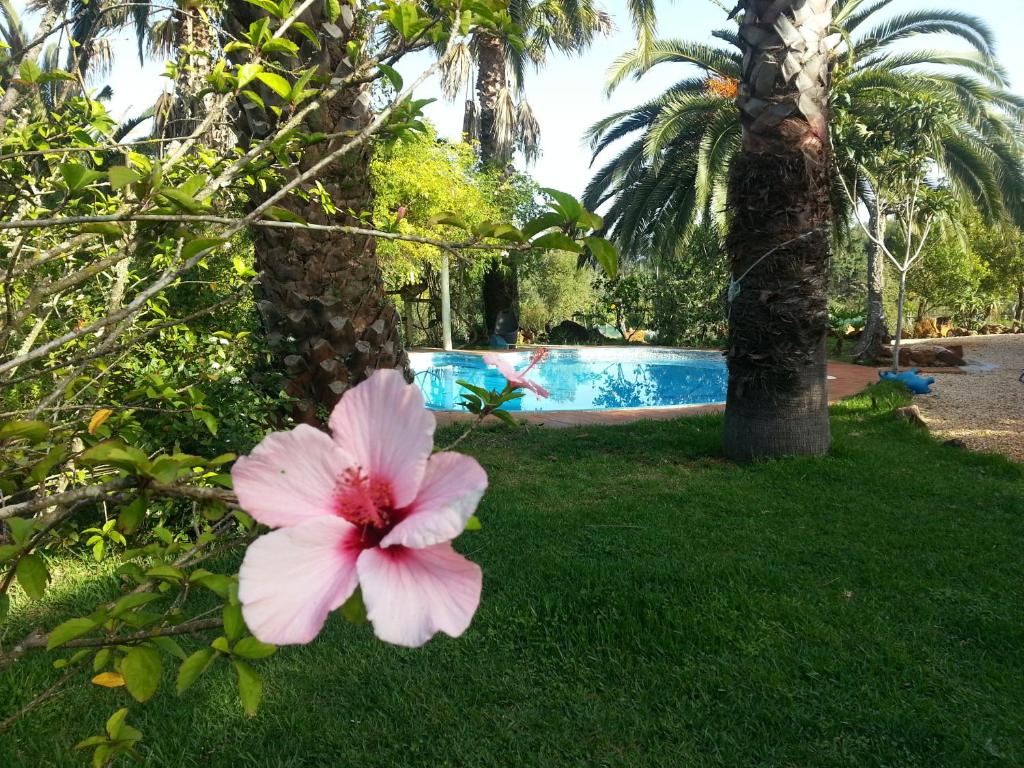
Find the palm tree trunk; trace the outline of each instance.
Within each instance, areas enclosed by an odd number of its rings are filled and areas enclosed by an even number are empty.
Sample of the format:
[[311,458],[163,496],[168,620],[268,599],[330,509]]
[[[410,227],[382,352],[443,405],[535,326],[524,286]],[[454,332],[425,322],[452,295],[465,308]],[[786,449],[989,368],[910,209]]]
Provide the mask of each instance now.
[[[855,357],[864,362],[872,362],[877,359],[879,350],[885,345],[888,334],[888,326],[884,311],[883,295],[885,280],[885,261],[879,245],[875,240],[869,239],[866,246],[867,264],[867,309],[864,329],[855,351]],[[869,215],[869,222],[868,226],[874,237],[881,241],[885,234],[885,217],[879,212],[878,200],[870,200],[867,204]]]
[[[479,34],[476,39],[478,72],[476,88],[479,105],[479,138],[481,163],[503,171],[508,169],[511,159],[507,142],[501,140],[498,115],[498,102],[501,92],[508,87],[504,42],[497,38],[484,34]],[[518,281],[516,267],[509,257],[491,262],[484,276],[482,295],[486,332],[488,336],[494,332],[497,319],[501,312],[510,311],[518,318]]]
[[[349,388],[364,380],[376,369],[399,368],[409,377],[408,359],[401,341],[399,314],[386,296],[376,253],[376,241],[371,237],[301,230],[277,230],[264,228],[253,233],[257,269],[260,274],[259,305],[270,344],[286,374],[286,392],[296,398],[295,417],[315,425]],[[291,194],[278,204],[312,224],[360,225],[348,212],[371,210],[373,193],[369,178],[370,148],[364,145],[328,166],[318,178],[329,194],[337,212],[328,214],[314,196],[305,201]],[[309,132],[355,133],[372,122],[370,94],[367,85],[344,90],[307,119]],[[339,39],[322,33],[320,52],[305,44],[299,55],[320,65],[319,76],[348,75],[352,70],[345,46],[357,33],[358,19],[343,13],[335,23],[345,32]],[[273,130],[273,117],[249,104],[239,109],[240,139],[259,139]],[[243,0],[232,0],[231,11],[238,26],[245,28],[259,11]],[[306,150],[301,166],[305,170],[337,147],[331,143]],[[316,17],[301,19],[317,31],[323,26]],[[263,93],[268,104],[273,103],[273,93]]]
[[826,341],[828,325],[826,292],[830,219],[827,103],[830,74],[830,53],[827,38],[833,0],[744,0],[740,33],[744,51],[744,69],[737,101],[743,128],[742,152],[732,166],[729,194],[733,218],[728,239],[732,273],[728,352],[729,380],[724,430],[724,450],[731,459],[742,460],[798,454],[825,454],[831,446],[826,384]]
[[[217,44],[215,33],[209,22],[201,16],[199,8],[186,8],[175,15],[175,48],[189,47],[195,50],[210,52],[210,57],[195,55],[180,63],[175,80],[173,99],[166,120],[162,121],[161,133],[164,138],[189,137],[206,117],[216,97],[212,92],[200,95],[204,88],[208,88],[207,76],[212,72]],[[223,123],[216,123],[200,140],[205,146],[227,150],[234,142],[234,137],[230,127]]]

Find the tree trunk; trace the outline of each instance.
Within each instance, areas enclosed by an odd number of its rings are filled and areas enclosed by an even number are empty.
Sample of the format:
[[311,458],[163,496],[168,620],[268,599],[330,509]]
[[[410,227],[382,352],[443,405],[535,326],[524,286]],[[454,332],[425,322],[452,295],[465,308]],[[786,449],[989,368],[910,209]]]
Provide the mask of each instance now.
[[732,275],[728,351],[729,379],[724,431],[725,453],[735,461],[798,454],[825,454],[831,445],[826,384],[827,286],[830,217],[827,107],[831,56],[826,36],[831,20],[832,0],[745,0],[740,34],[744,52],[743,71],[738,100],[743,130],[742,152],[732,166],[729,195],[733,218],[728,238]]
[[1017,285],[1017,299],[1014,319],[1019,322],[1024,322],[1024,283]]
[[[408,359],[401,342],[399,314],[385,294],[373,237],[299,230],[261,229],[253,233],[257,268],[260,274],[259,306],[271,346],[286,374],[286,391],[297,399],[295,417],[307,423],[317,424],[346,391],[380,368],[401,368],[409,379]],[[291,194],[277,204],[311,224],[360,225],[348,212],[371,210],[373,194],[369,179],[370,147],[365,145],[326,167],[318,178],[337,210],[328,214],[314,197],[307,201]],[[331,133],[359,131],[373,120],[368,86],[344,90],[307,119],[306,131]],[[321,33],[321,52],[306,43],[302,47],[303,67],[315,62],[320,77],[346,76],[352,72],[345,45],[359,34],[357,14],[342,13],[336,23],[345,32],[340,39]],[[248,102],[241,105],[239,117],[241,143],[261,138],[274,130],[273,117]],[[261,12],[243,0],[233,0],[231,7],[235,22],[244,28]],[[331,143],[306,149],[299,171],[309,168],[337,146]],[[324,26],[311,10],[301,19],[315,30]],[[276,103],[271,92],[261,93],[268,105]],[[254,192],[255,204],[261,196]]]
[[900,355],[903,333],[904,324],[907,272],[907,270],[901,270],[899,277],[899,286],[897,304],[897,320],[895,337],[893,349],[893,360],[892,371],[898,373],[900,369]]
[[[476,85],[479,113],[476,119],[479,131],[478,137],[482,164],[503,172],[508,170],[511,160],[511,142],[502,138],[498,117],[499,94],[508,86],[504,41],[485,34],[479,34],[476,39],[478,72]],[[493,333],[498,316],[503,311],[511,311],[518,320],[518,286],[517,271],[511,258],[505,257],[490,264],[485,274],[482,289],[482,294],[485,324],[488,336]],[[472,122],[467,114],[467,125]]]
[[[884,311],[883,299],[885,276],[885,258],[878,243],[869,239],[867,245],[867,302],[865,326],[855,351],[856,358],[863,362],[872,362],[877,359],[879,350],[887,344],[888,326]],[[869,228],[876,239],[881,240],[885,237],[885,216],[880,213],[877,199],[867,203],[869,214]]]
[[[187,8],[175,15],[175,46],[179,49],[185,45],[199,51],[211,52],[209,58],[196,55],[180,61],[175,82],[173,98],[165,120],[161,124],[161,136],[165,138],[176,138],[189,137],[207,116],[216,96],[212,91],[200,96],[201,91],[209,85],[205,77],[213,70],[214,52],[218,46],[213,28],[200,14],[199,8]],[[225,119],[213,125],[205,136],[199,138],[201,143],[209,147],[222,150],[229,149],[234,142],[234,136]]]

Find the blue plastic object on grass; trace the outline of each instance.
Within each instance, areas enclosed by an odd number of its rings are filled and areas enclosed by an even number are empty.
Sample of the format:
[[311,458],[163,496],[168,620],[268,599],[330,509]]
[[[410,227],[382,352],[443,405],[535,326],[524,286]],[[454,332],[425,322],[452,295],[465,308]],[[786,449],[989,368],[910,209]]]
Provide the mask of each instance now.
[[895,373],[891,371],[881,371],[879,374],[881,379],[886,380],[899,381],[906,385],[914,394],[930,394],[930,387],[935,381],[934,377],[924,377],[919,374],[919,368],[913,368],[906,371]]

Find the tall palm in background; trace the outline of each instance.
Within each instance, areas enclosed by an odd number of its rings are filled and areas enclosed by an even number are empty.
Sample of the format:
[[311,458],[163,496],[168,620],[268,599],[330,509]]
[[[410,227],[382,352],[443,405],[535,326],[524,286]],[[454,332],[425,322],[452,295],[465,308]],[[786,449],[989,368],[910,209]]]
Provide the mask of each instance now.
[[[1010,215],[1024,219],[1024,189],[1020,162],[1020,122],[1024,117],[1024,99],[1008,91],[1005,74],[995,59],[992,35],[980,19],[957,11],[929,10],[882,19],[881,12],[899,0],[839,0],[829,32],[840,36],[833,60],[830,109],[847,130],[880,131],[886,127],[876,106],[891,94],[915,94],[948,100],[950,118],[935,138],[935,163],[961,199],[992,217]],[[589,134],[596,157],[613,147],[617,153],[594,175],[583,198],[589,206],[608,205],[605,221],[627,257],[671,252],[685,243],[686,233],[699,221],[716,220],[723,233],[728,223],[727,183],[732,162],[741,148],[741,124],[734,103],[742,70],[740,41],[734,30],[714,33],[726,46],[662,39],[619,57],[609,75],[609,89],[667,63],[689,63],[703,70],[701,75],[685,78],[648,103],[609,116],[592,127]],[[861,174],[856,159],[839,147],[833,172],[843,174],[869,212],[875,232],[884,228],[884,214],[879,214],[870,181]],[[873,244],[869,246],[869,329],[866,340],[886,331],[881,309],[882,263]],[[954,35],[967,43],[967,51],[940,50],[930,38],[941,34]],[[854,214],[853,207],[840,189],[832,190],[833,203],[842,218]],[[623,149],[617,146],[618,140],[633,137]],[[832,139],[841,144],[844,136],[837,134]]]
[[[163,94],[154,106],[155,118],[154,135],[164,138],[177,138],[191,135],[208,114],[214,98],[212,93],[202,93],[208,86],[207,77],[212,71],[219,45],[218,32],[214,22],[222,11],[212,4],[201,0],[180,0],[171,8],[139,4],[131,8],[131,23],[136,33],[140,63],[148,55],[155,58],[174,61],[174,91]],[[201,139],[208,146],[225,149],[234,142],[233,134],[226,120],[213,125]]]
[[[476,32],[466,49],[451,58],[445,77],[446,95],[453,99],[468,80],[471,68],[476,67],[475,98],[467,98],[464,127],[467,137],[479,143],[481,163],[502,172],[509,168],[516,150],[521,151],[528,163],[534,160],[539,149],[540,128],[523,94],[528,67],[541,68],[551,53],[576,54],[587,49],[599,35],[607,35],[613,29],[610,17],[592,0],[512,0],[509,6],[510,19],[522,30],[522,38],[514,44],[486,32]],[[483,292],[485,323],[489,334],[502,310],[517,312],[518,284],[514,262],[494,262],[485,274]]]

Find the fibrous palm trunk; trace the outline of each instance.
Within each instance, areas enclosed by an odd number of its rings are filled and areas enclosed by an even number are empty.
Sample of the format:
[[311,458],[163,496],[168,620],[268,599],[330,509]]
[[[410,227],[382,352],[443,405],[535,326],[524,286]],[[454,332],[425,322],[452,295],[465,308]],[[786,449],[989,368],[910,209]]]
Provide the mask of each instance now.
[[[310,423],[320,423],[325,410],[331,408],[348,389],[368,377],[375,369],[398,368],[408,374],[408,359],[401,342],[399,314],[386,297],[373,237],[296,229],[280,230],[261,228],[253,234],[257,267],[260,274],[259,305],[270,344],[286,374],[286,392],[297,399],[295,418]],[[328,214],[314,196],[305,201],[291,194],[278,204],[311,224],[360,225],[349,213],[370,210],[373,194],[369,179],[370,147],[365,144],[330,164],[318,177],[338,212]],[[371,123],[372,113],[368,86],[346,88],[306,119],[308,132],[353,135]],[[358,14],[342,13],[335,24],[344,32],[339,38],[321,34],[322,50],[316,51],[308,43],[302,47],[303,65],[317,64],[320,77],[345,77],[352,71],[345,45],[358,34]],[[272,117],[249,102],[242,105],[239,119],[241,140],[261,138],[273,130]],[[307,148],[297,173],[315,164],[338,145],[331,143]],[[231,8],[236,23],[246,26],[259,10],[242,0],[233,0]],[[301,19],[315,30],[325,26],[316,18]],[[267,93],[268,105],[274,95]]]
[[883,295],[885,282],[885,265],[884,256],[878,243],[885,236],[885,216],[880,212],[878,200],[870,200],[867,205],[869,214],[868,226],[875,240],[869,239],[866,246],[867,258],[867,309],[864,329],[854,354],[860,361],[871,362],[877,359],[879,350],[887,343],[888,327],[884,311]]
[[738,100],[743,130],[742,151],[731,170],[729,197],[733,217],[728,241],[732,273],[728,352],[729,380],[724,432],[725,454],[736,460],[828,452],[830,441],[826,380],[827,299],[826,294],[830,219],[827,103],[830,74],[830,43],[828,36],[833,0],[744,0],[740,35],[744,52],[743,71]]
[[[178,63],[173,98],[165,118],[159,120],[161,135],[166,138],[189,137],[208,115],[216,97],[213,92],[199,94],[210,86],[206,79],[212,70],[215,59],[213,53],[217,47],[216,35],[211,25],[195,7],[187,7],[174,16],[175,27],[174,32],[175,48],[180,50],[183,46],[199,52]],[[217,120],[199,140],[206,146],[219,149],[228,149],[235,140],[225,116]],[[201,52],[209,52],[210,56],[203,56]]]
[[[476,88],[479,105],[479,137],[481,161],[485,165],[505,172],[508,168],[511,160],[508,150],[509,142],[503,141],[500,132],[503,128],[498,114],[500,94],[508,87],[504,41],[486,34],[479,34],[476,41],[478,71]],[[504,311],[512,312],[518,319],[518,280],[515,265],[509,258],[492,261],[485,273],[482,290],[482,294],[486,331],[488,335],[494,332],[498,316]]]

